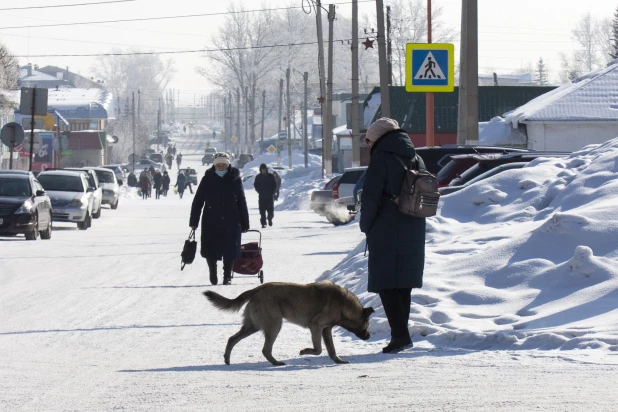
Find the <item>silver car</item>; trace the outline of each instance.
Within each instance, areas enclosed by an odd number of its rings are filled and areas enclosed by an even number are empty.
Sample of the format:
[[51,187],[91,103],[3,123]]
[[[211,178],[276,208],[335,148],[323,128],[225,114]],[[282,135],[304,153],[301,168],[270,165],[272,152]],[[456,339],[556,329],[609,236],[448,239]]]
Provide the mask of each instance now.
[[51,171],[41,172],[37,179],[46,191],[51,200],[52,208],[52,221],[77,223],[78,229],[85,230],[91,226],[94,200],[92,193],[94,189],[89,185],[88,178],[85,173],[77,171],[70,171],[59,170]]
[[102,204],[107,204],[111,206],[111,209],[117,209],[119,201],[119,185],[115,174],[112,170],[102,167],[93,167],[88,169],[92,170],[96,173],[101,189],[102,187]]

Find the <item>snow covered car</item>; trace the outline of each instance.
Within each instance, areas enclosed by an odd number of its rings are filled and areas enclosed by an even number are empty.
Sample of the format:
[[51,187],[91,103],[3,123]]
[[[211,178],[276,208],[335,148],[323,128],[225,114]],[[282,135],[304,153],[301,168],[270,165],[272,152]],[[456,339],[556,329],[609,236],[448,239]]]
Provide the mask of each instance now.
[[84,230],[88,229],[91,225],[94,199],[92,195],[93,189],[89,184],[87,176],[85,173],[78,171],[56,170],[41,172],[38,177],[38,180],[48,194],[51,200],[52,210],[52,221],[76,223],[79,229]]

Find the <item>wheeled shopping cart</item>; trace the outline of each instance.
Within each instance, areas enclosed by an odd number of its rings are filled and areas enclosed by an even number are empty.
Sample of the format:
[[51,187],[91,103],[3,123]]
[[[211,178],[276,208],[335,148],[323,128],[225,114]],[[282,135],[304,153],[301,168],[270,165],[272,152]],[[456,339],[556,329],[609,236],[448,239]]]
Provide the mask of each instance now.
[[261,252],[262,250],[261,246],[262,236],[260,231],[256,230],[248,230],[247,233],[251,232],[259,234],[259,241],[249,242],[241,245],[241,253],[239,258],[234,261],[232,275],[232,279],[235,274],[246,275],[250,276],[257,275],[262,284],[264,281],[264,276],[262,268],[263,266],[263,261]]

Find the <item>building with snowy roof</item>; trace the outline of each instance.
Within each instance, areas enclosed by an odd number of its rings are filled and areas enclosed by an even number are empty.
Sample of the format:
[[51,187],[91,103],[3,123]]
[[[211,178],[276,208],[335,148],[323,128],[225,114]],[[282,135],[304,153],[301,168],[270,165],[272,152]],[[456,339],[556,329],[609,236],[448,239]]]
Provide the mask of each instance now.
[[572,151],[580,149],[586,145],[602,143],[618,136],[618,60],[615,60],[606,67],[576,79],[571,82],[538,97],[504,115],[506,124],[515,129],[523,129],[519,126],[524,125],[528,148],[539,150],[549,150]]

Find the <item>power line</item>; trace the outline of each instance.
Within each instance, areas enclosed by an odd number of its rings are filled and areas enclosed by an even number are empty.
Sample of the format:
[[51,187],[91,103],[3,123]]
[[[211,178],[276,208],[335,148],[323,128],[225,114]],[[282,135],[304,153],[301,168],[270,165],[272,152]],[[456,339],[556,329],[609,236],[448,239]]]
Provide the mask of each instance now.
[[92,3],[86,3],[68,4],[58,5],[38,6],[18,7],[4,8],[0,9],[0,11],[19,10],[33,9],[56,8],[83,6],[97,5],[115,3],[133,2],[137,0],[111,0],[109,1],[103,1]]
[[[312,45],[319,44],[316,40],[315,42],[290,43],[286,44],[280,44],[260,46],[252,46],[233,48],[211,49],[199,49],[193,50],[146,52],[113,53],[85,54],[65,54],[43,55],[16,55],[15,58],[29,58],[52,57],[88,57],[111,56],[145,55],[177,54],[214,52],[225,51],[233,51],[285,47]],[[348,39],[344,39],[342,40],[334,40],[335,42],[348,41]]]
[[[291,7],[268,8],[264,9],[244,10],[209,13],[194,14],[173,16],[166,16],[142,18],[124,19],[100,21],[80,22],[59,23],[51,24],[46,24],[34,26],[18,26],[0,27],[0,30],[48,27],[70,26],[113,23],[119,23],[145,21],[164,20],[169,19],[190,18],[212,16],[217,16],[235,14],[239,14],[257,12],[276,11],[296,9],[301,9],[303,6],[289,6]],[[361,0],[358,2],[371,2],[376,0]],[[335,4],[349,4],[352,2],[340,2]],[[121,1],[136,1],[134,0],[118,0]],[[1,10],[9,10],[7,9],[0,9]]]

